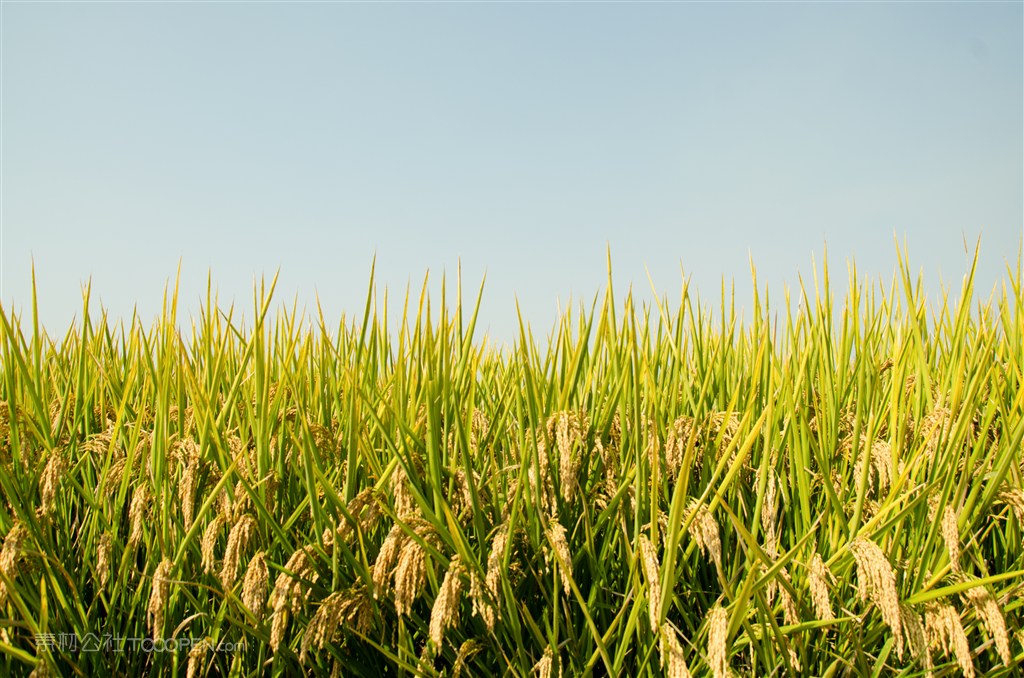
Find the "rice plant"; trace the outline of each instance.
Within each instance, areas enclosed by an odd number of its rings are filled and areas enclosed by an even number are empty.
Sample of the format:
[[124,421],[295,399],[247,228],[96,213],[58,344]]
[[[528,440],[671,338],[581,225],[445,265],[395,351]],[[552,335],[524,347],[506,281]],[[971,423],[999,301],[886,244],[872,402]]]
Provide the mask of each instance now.
[[754,275],[754,311],[742,322],[728,298],[708,307],[684,287],[679,305],[616,297],[610,278],[603,299],[565,313],[544,341],[523,320],[512,349],[496,350],[474,330],[480,303],[432,306],[427,294],[404,300],[396,330],[371,281],[363,316],[327,328],[322,316],[272,310],[273,283],[257,289],[246,324],[210,295],[194,320],[179,320],[177,291],[169,290],[161,319],[151,325],[91,316],[87,290],[80,320],[60,338],[42,332],[36,315],[0,307],[0,671],[6,675],[415,675],[438,676],[1017,675],[1024,664],[1024,390],[1024,298],[1020,258],[991,297],[977,301],[970,269],[959,293],[931,306],[902,253],[890,285],[864,282],[851,267],[846,294],[837,307],[828,272],[770,306]]

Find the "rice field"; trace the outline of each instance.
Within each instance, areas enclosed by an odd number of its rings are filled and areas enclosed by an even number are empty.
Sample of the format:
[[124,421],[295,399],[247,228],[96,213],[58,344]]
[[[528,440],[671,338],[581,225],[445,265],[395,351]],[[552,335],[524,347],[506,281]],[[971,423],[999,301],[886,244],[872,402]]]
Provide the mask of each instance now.
[[536,338],[523,318],[514,347],[496,350],[475,328],[479,302],[407,296],[396,311],[370,283],[365,312],[334,327],[272,303],[273,283],[257,289],[245,321],[210,296],[195,319],[179,319],[177,293],[169,290],[162,318],[151,325],[84,314],[62,337],[42,332],[35,313],[0,308],[0,671],[3,675],[376,676],[999,676],[1020,675],[1024,661],[1024,301],[1020,257],[994,294],[974,292],[973,270],[935,306],[900,251],[899,267],[887,284],[864,282],[851,268],[837,295],[826,268],[793,293],[759,291],[744,321],[728,297],[710,306],[684,288],[679,303],[643,303],[611,286],[590,305],[565,312],[549,335]]

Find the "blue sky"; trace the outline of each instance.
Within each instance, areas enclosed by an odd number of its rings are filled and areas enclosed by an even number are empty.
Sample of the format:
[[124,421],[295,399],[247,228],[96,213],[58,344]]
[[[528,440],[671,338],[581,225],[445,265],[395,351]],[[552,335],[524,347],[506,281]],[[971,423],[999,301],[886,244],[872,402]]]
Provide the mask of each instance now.
[[397,294],[459,264],[470,291],[488,274],[482,314],[485,327],[500,340],[514,337],[516,297],[535,329],[544,334],[568,298],[590,300],[605,280],[605,249],[610,245],[619,291],[631,283],[649,297],[648,270],[659,291],[677,300],[683,271],[706,301],[717,302],[721,278],[737,279],[740,301],[749,298],[749,256],[763,280],[779,293],[827,250],[838,275],[852,257],[863,274],[890,278],[896,262],[894,237],[905,242],[933,291],[941,281],[958,285],[965,268],[964,241],[982,237],[982,285],[989,288],[1018,255],[1024,221],[1024,16],[1021,3],[869,4],[561,4],[2,3],[3,305],[25,308],[30,300],[30,265],[34,259],[43,321],[61,334],[81,306],[81,283],[92,278],[94,298],[120,317],[137,305],[145,319],[158,314],[163,287],[182,261],[183,310],[195,310],[210,270],[223,302],[250,303],[253,277],[280,270],[279,300],[312,307],[317,293],[329,317],[360,313],[372,258],[377,257],[378,281]]

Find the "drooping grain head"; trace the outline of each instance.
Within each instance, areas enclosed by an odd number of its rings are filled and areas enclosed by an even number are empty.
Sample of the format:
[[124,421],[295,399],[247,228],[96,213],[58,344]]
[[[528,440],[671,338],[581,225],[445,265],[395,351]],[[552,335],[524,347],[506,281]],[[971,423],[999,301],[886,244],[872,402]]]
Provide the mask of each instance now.
[[241,478],[235,485],[233,491],[233,500],[226,487],[222,492],[220,499],[220,508],[221,514],[226,523],[234,524],[244,515],[253,508],[252,503],[252,499],[249,495]]
[[707,619],[707,661],[714,678],[727,678],[729,674],[728,625],[728,614],[720,605],[716,605],[709,613]]
[[492,602],[484,579],[480,577],[474,572],[470,572],[470,596],[472,603],[472,614],[479,616],[484,623],[489,633],[493,633],[497,619],[497,608]]
[[648,589],[648,605],[651,628],[656,634],[660,628],[660,608],[661,598],[660,575],[660,565],[655,548],[646,535],[641,534],[639,538],[639,547],[637,551]]
[[109,498],[113,497],[119,491],[120,487],[126,467],[127,459],[123,456],[119,456],[116,460],[111,463],[103,479],[102,494]]
[[469,639],[461,644],[456,657],[452,670],[452,678],[459,678],[465,670],[466,664],[474,655],[480,652],[484,646],[479,640],[473,639]]
[[965,634],[959,614],[953,606],[945,603],[937,602],[927,605],[925,615],[925,635],[931,647],[942,652],[946,656],[954,656],[965,678],[974,678],[975,672],[970,646]]
[[934,457],[940,442],[948,438],[952,428],[952,414],[948,408],[939,406],[935,408],[921,420],[920,435],[925,444],[925,450],[928,457]]
[[184,439],[179,446],[179,455],[184,465],[178,486],[178,495],[182,511],[184,525],[187,530],[191,526],[194,514],[196,492],[198,487],[200,471],[200,448],[192,439]]
[[374,598],[379,599],[382,594],[386,594],[390,589],[390,583],[394,569],[408,536],[399,524],[395,524],[390,530],[381,547],[373,567]]
[[266,555],[264,551],[259,551],[251,559],[244,575],[241,599],[243,603],[257,619],[262,615],[266,601],[269,578],[269,571],[266,562]]
[[692,678],[685,659],[685,653],[676,631],[672,625],[667,624],[662,627],[659,637],[660,662],[666,678]]
[[186,674],[186,678],[197,678],[202,672],[204,661],[207,655],[212,649],[212,644],[207,637],[202,641],[194,645],[188,652],[188,661]]
[[[883,496],[887,493],[891,483],[892,471],[892,450],[888,442],[880,439],[869,444],[865,443],[861,453],[856,456],[856,461],[853,468],[853,478],[859,480],[863,473],[865,464],[869,465],[867,480],[867,493],[873,496]],[[849,455],[852,448],[852,438],[846,438],[843,443],[843,448]]]
[[915,657],[925,670],[925,675],[929,678],[934,674],[934,664],[931,654],[924,625],[920,615],[909,606],[900,603],[900,614],[902,627],[906,643]]
[[341,610],[344,593],[337,591],[332,593],[324,600],[320,604],[316,612],[310,620],[303,634],[301,641],[300,660],[301,664],[307,664],[309,649],[314,646],[321,648],[328,642],[332,641],[341,627]]
[[359,581],[347,590],[342,609],[343,620],[347,629],[359,635],[365,635],[369,633],[374,621],[372,597],[364,581]]
[[[20,521],[16,521],[8,532],[4,540],[3,546],[0,550],[0,570],[7,579],[14,579],[17,574],[17,565],[21,555],[23,546],[29,534],[27,529]],[[8,593],[6,583],[0,578],[0,605],[6,604]]]
[[778,558],[778,534],[776,521],[777,507],[777,482],[774,471],[769,470],[768,477],[766,483],[761,515],[761,523],[764,536],[764,551],[772,559]]
[[213,572],[216,566],[215,551],[221,528],[223,524],[223,519],[221,515],[217,513],[213,518],[205,530],[201,542],[201,562],[204,573],[209,574]]
[[783,609],[784,620],[787,625],[796,625],[800,624],[800,620],[798,610],[794,599],[790,592],[792,585],[787,569],[783,567],[778,573],[780,584],[778,588],[780,601],[782,605]]
[[495,603],[498,599],[500,585],[504,570],[503,563],[504,553],[509,537],[508,524],[503,524],[498,529],[494,537],[488,558],[485,578],[481,580],[474,569],[470,574],[470,596],[472,600],[473,614],[478,615],[484,621],[489,632],[493,632],[498,616],[498,609]]
[[1010,507],[1018,523],[1018,529],[1024,528],[1024,489],[1013,487],[1005,481],[997,497],[998,501]]
[[488,559],[488,564],[486,580],[487,587],[493,597],[497,598],[500,585],[500,581],[503,575],[504,568],[503,563],[504,559],[504,555],[510,534],[508,525],[504,524],[496,532]]
[[383,514],[381,510],[379,500],[373,487],[368,487],[359,492],[346,506],[349,516],[341,515],[336,530],[336,534],[339,540],[346,543],[356,535],[357,530],[365,534],[373,529]]
[[578,475],[582,459],[582,452],[590,422],[584,413],[565,411],[550,416],[546,423],[547,437],[553,441],[558,455],[560,487],[563,501],[571,503],[575,495],[578,482]]
[[[453,474],[453,485],[447,496],[448,503],[460,521],[466,521],[473,517],[473,500],[471,488],[465,470],[459,468]],[[473,479],[479,493],[482,488],[480,474],[472,471]]]
[[143,525],[148,512],[150,497],[148,485],[140,484],[134,491],[129,511],[130,531],[128,543],[131,547],[137,545],[141,538],[143,533]]
[[828,621],[834,619],[829,599],[829,583],[833,578],[820,554],[814,553],[808,568],[808,585],[813,606],[814,606],[817,619],[821,621]]
[[109,580],[112,561],[112,538],[109,532],[103,532],[99,538],[96,551],[96,567],[97,577],[101,588],[105,588]]
[[666,470],[670,480],[675,480],[681,472],[686,450],[691,438],[696,432],[696,426],[693,418],[688,416],[680,416],[672,424],[667,434],[664,447]]
[[304,594],[304,578],[315,582],[318,576],[313,570],[311,558],[312,547],[303,547],[294,552],[276,579],[270,602],[272,609],[270,646],[276,653],[284,639],[288,627],[289,619],[301,610],[302,604],[308,595],[308,591]]
[[944,508],[940,524],[940,531],[949,556],[951,567],[953,572],[960,572],[960,544],[958,526],[958,515],[956,510],[952,506],[947,504]]
[[565,596],[571,596],[571,584],[572,558],[566,536],[566,530],[557,520],[550,520],[547,534],[553,554],[547,554],[549,567],[557,567]]
[[394,498],[394,508],[397,515],[401,520],[407,517],[416,513],[417,509],[415,498],[409,485],[410,481],[404,467],[400,464],[395,467],[391,477],[391,488]]
[[39,512],[42,517],[49,517],[55,507],[59,487],[68,468],[68,464],[63,453],[55,450],[50,457],[39,480],[40,502]]
[[425,548],[416,540],[411,538],[406,541],[399,554],[394,575],[395,606],[398,616],[409,616],[412,611],[412,606],[422,593],[426,583],[427,573],[427,554]]
[[470,435],[470,443],[471,451],[475,454],[477,453],[481,442],[487,438],[490,432],[490,422],[484,411],[474,408],[471,416]]
[[[732,443],[739,431],[739,419],[735,413],[729,412],[716,412],[709,416],[705,425],[706,430],[711,442],[718,440],[719,442],[716,452],[716,459],[720,458],[725,451]],[[731,454],[731,458],[735,456],[735,449]]]
[[722,562],[721,544],[718,524],[708,509],[695,498],[688,505],[688,511],[696,514],[687,532],[695,542],[703,555],[710,558],[717,567],[721,568]]
[[536,468],[531,464],[527,471],[527,477],[531,493],[536,497],[545,513],[549,515],[555,515],[556,509],[554,485],[553,476],[548,455],[548,449],[545,435],[543,431],[534,431],[533,435],[536,442],[537,462]]
[[258,526],[254,517],[250,514],[244,514],[232,528],[229,534],[220,577],[222,584],[226,590],[232,588],[236,580],[239,566],[252,538],[257,532]]
[[880,547],[872,541],[862,538],[857,538],[849,545],[856,562],[858,589],[861,600],[868,599],[878,607],[884,621],[893,632],[897,654],[901,659],[903,654],[903,636],[899,611],[899,601],[895,573],[888,559]]
[[998,603],[988,589],[983,586],[977,586],[967,590],[962,594],[973,607],[976,615],[983,623],[989,636],[994,642],[998,654],[1004,665],[1009,668],[1011,661],[1011,653],[1006,623],[1003,613]]
[[535,676],[538,678],[551,678],[554,674],[554,655],[549,645],[545,650],[543,655],[534,666],[531,671],[531,676]]
[[151,592],[147,610],[147,618],[153,638],[162,638],[165,612],[169,599],[171,579],[170,574],[173,568],[173,562],[165,558],[158,566],[152,578]]
[[460,556],[456,555],[452,559],[432,608],[429,627],[429,636],[433,644],[435,652],[439,652],[443,645],[444,634],[447,629],[457,626],[466,569],[463,565]]
[[883,495],[887,493],[891,484],[893,465],[892,449],[889,443],[883,440],[876,440],[872,445],[870,449],[871,461],[874,467],[878,480],[879,494]]

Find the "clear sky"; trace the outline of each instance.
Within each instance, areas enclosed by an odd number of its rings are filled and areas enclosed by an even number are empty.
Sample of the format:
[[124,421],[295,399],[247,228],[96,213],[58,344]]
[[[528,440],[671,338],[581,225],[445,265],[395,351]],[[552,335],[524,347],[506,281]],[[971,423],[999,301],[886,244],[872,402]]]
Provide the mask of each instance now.
[[81,306],[81,284],[91,276],[95,299],[116,316],[158,314],[163,287],[182,261],[183,310],[195,310],[210,271],[224,303],[234,298],[248,308],[254,276],[280,270],[279,300],[312,307],[317,294],[330,318],[361,313],[372,257],[377,256],[378,280],[397,294],[461,263],[466,286],[474,291],[486,271],[483,324],[501,340],[514,337],[516,299],[540,335],[550,330],[559,302],[592,298],[605,280],[605,248],[610,245],[619,291],[630,283],[649,296],[648,270],[659,290],[677,300],[683,271],[705,300],[717,302],[721,277],[738,279],[739,299],[749,298],[749,256],[775,291],[809,273],[826,246],[839,278],[851,256],[864,274],[889,278],[896,263],[894,237],[904,240],[933,290],[943,281],[957,285],[965,269],[964,241],[982,237],[982,285],[990,286],[1017,257],[1024,223],[1024,17],[1021,3],[719,4],[475,3],[313,4],[278,3],[2,3],[3,306],[26,309],[34,258],[43,321],[61,334]]

